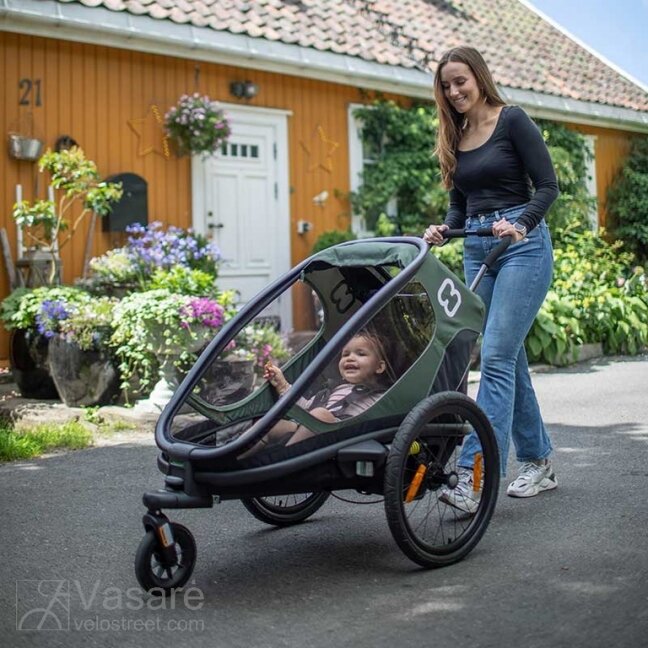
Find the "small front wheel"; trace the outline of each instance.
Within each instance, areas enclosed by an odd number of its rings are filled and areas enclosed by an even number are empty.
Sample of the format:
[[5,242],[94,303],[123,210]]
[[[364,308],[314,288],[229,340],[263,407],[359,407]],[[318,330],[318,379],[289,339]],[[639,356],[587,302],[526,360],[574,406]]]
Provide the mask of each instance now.
[[143,589],[157,595],[167,595],[174,589],[179,588],[187,583],[194,569],[196,558],[196,545],[192,534],[186,527],[177,523],[169,523],[175,544],[170,550],[164,550],[156,533],[153,529],[149,529],[140,543],[135,559],[135,571],[138,582]]
[[296,524],[305,520],[319,510],[329,497],[331,493],[324,491],[319,492],[290,495],[273,496],[241,499],[242,505],[257,519],[267,524],[281,527]]
[[[486,530],[495,507],[499,485],[499,458],[496,440],[487,417],[472,399],[460,393],[446,392],[433,395],[420,402],[406,417],[396,435],[386,462],[384,491],[386,515],[391,532],[399,547],[410,559],[426,568],[442,567],[458,561],[467,555],[477,544]],[[473,430],[481,444],[481,452],[475,461],[473,506],[469,513],[460,510],[448,503],[448,495],[457,487],[461,470],[458,464],[461,447],[466,437]]]

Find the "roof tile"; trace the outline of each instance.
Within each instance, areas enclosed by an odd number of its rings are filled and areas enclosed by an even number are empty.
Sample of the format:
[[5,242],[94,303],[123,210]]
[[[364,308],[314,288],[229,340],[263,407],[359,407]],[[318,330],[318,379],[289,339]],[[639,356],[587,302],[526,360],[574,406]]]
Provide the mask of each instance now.
[[175,22],[273,40],[359,57],[371,61],[409,68],[426,62],[432,72],[442,51],[468,42],[481,50],[488,62],[497,83],[507,87],[528,89],[576,99],[648,111],[648,93],[540,17],[519,0],[356,0],[58,0],[62,2],[78,1],[89,7],[102,6],[112,10],[148,15],[159,20],[169,19]]

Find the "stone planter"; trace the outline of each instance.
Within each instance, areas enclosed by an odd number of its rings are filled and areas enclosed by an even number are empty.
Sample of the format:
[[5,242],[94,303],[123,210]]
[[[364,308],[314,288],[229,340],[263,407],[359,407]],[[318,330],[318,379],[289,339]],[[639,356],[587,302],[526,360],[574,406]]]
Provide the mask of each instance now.
[[[175,364],[180,355],[180,349],[168,347],[157,333],[153,331],[152,336],[160,361],[159,380],[154,386],[147,399],[138,401],[135,407],[136,411],[145,412],[160,412],[170,400],[178,385],[178,372]],[[212,330],[206,329],[193,340],[187,340],[182,350],[192,353],[197,353],[206,347],[215,334]]]
[[50,340],[49,353],[49,363],[51,375],[61,400],[69,407],[86,407],[106,405],[113,403],[117,400],[119,394],[120,378],[118,370],[110,355],[104,350],[82,350],[75,342],[68,342],[59,336],[55,336]]
[[43,400],[58,399],[58,392],[49,371],[48,362],[49,340],[42,335],[27,329],[17,329],[12,332],[10,342],[10,366],[13,377],[23,397]]

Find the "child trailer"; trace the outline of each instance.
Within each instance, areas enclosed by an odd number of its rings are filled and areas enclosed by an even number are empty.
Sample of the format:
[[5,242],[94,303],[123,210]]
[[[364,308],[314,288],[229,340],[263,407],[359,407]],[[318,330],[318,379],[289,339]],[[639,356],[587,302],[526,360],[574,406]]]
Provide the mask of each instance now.
[[[432,254],[424,240],[407,237],[357,240],[335,246],[308,258],[260,293],[221,329],[184,378],[158,420],[155,431],[159,470],[165,475],[164,489],[143,494],[145,534],[134,561],[137,579],[144,589],[162,595],[187,583],[196,562],[196,543],[188,528],[167,519],[164,509],[208,508],[223,500],[238,499],[255,518],[272,525],[285,526],[302,522],[317,511],[334,491],[353,489],[363,494],[382,494],[389,529],[402,552],[426,569],[449,565],[465,557],[475,547],[486,530],[496,503],[500,477],[498,449],[489,421],[474,401],[465,394],[472,347],[483,328],[484,304],[473,292],[482,274],[506,248],[511,239],[503,239],[487,260],[470,290]],[[249,325],[298,283],[315,292],[322,305],[323,322],[316,336],[280,367],[291,386],[281,397],[265,380],[244,388],[223,381],[224,360]],[[300,397],[314,395],[325,383],[332,362],[355,333],[369,328],[387,338],[395,351],[389,368],[393,382],[372,406],[353,417],[326,424],[295,404]],[[475,497],[480,501],[474,515],[468,515],[439,499],[444,491],[451,491],[458,485],[458,458],[464,438],[474,430],[482,446],[475,463]],[[292,445],[270,444],[259,451],[259,441],[281,420],[293,420],[315,433],[312,437]],[[474,232],[452,231],[446,236],[491,235],[490,230]]]

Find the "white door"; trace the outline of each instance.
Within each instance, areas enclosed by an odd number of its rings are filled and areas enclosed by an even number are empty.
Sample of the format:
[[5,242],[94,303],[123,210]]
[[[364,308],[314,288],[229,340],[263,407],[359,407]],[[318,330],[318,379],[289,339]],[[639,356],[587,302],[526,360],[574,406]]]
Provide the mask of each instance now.
[[[193,159],[193,225],[195,230],[214,240],[220,249],[222,256],[217,284],[221,290],[234,289],[239,293],[241,304],[246,303],[276,278],[290,269],[290,219],[288,205],[287,115],[278,111],[232,108],[226,108],[232,132],[228,141],[217,154],[204,160],[198,157]],[[283,331],[293,326],[289,292],[263,314],[280,316]]]

